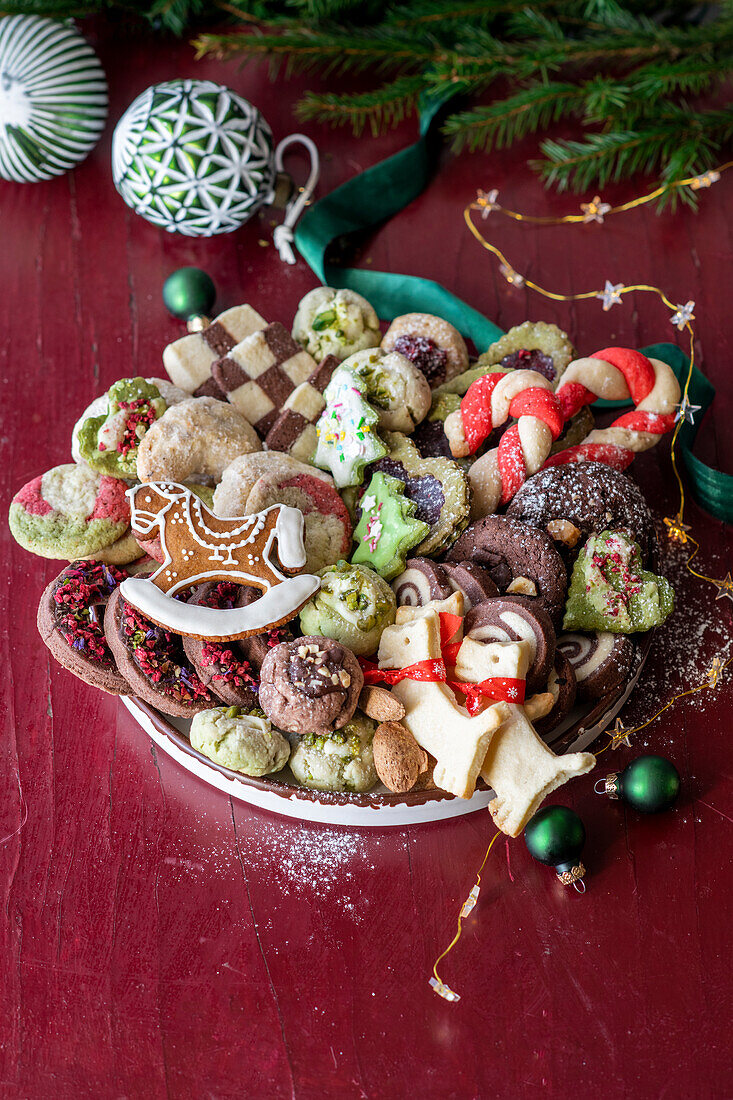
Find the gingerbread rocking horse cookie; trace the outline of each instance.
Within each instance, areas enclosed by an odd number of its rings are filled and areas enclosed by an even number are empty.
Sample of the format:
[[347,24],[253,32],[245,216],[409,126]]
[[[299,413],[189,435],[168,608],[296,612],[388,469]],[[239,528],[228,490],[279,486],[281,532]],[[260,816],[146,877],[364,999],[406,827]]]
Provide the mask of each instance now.
[[[148,482],[129,490],[132,532],[148,539],[157,528],[165,560],[149,578],[129,577],[120,588],[122,597],[152,621],[178,634],[218,641],[246,637],[278,626],[292,619],[321,585],[318,577],[297,572],[306,565],[303,515],[298,509],[278,504],[254,514],[230,519],[214,515],[187,487],[173,483]],[[263,594],[248,605],[223,609],[193,605],[173,597],[205,581],[228,581],[258,589]]]

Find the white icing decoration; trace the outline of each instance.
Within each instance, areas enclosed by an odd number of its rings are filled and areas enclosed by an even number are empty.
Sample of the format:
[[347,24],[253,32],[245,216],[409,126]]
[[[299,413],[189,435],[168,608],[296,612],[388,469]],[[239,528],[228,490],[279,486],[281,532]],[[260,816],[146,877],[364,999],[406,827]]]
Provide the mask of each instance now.
[[242,608],[219,609],[187,604],[170,598],[147,578],[127,577],[120,587],[122,597],[145,616],[169,630],[180,635],[220,640],[245,636],[263,631],[293,615],[320,588],[320,578],[309,574],[301,574],[273,587],[259,599]]

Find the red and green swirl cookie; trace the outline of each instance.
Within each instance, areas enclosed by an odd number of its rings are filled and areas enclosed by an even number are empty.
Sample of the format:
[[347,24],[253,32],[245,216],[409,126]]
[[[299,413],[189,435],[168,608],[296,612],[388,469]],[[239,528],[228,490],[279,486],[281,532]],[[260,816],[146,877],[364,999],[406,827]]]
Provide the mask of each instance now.
[[12,535],[23,548],[42,557],[73,560],[96,554],[117,541],[129,528],[130,514],[126,483],[120,479],[99,474],[85,465],[65,464],[53,468],[25,485],[15,496],[10,506],[9,524]]

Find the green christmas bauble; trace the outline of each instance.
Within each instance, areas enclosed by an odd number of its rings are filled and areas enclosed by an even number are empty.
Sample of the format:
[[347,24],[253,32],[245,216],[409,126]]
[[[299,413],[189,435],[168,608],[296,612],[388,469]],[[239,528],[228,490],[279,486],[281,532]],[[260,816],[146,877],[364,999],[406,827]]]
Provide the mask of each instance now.
[[630,763],[618,776],[612,775],[605,779],[605,790],[612,798],[621,798],[636,810],[645,813],[657,813],[670,809],[678,798],[680,790],[680,776],[674,765],[665,758],[654,754],[649,754],[640,757]]
[[585,841],[585,829],[579,816],[570,808],[552,805],[538,811],[530,820],[525,828],[524,835],[526,845],[531,855],[540,862],[554,867],[558,877],[563,884],[571,884],[582,878],[585,871],[579,860]]
[[182,79],[153,85],[136,98],[116,125],[113,138],[112,163],[115,186],[126,203],[137,213],[158,227],[192,237],[207,237],[236,230],[253,215],[260,206],[272,200],[276,176],[272,135],[269,126],[256,108],[228,88],[209,81]]
[[17,182],[31,182],[48,179],[64,173],[83,160],[96,144],[106,121],[108,104],[107,85],[103,69],[93,49],[73,27],[50,19],[31,15],[0,17],[0,178]]
[[166,307],[173,316],[188,321],[195,317],[208,316],[212,311],[216,297],[216,289],[213,281],[207,273],[197,267],[183,267],[172,273],[165,281],[162,292],[163,301]]

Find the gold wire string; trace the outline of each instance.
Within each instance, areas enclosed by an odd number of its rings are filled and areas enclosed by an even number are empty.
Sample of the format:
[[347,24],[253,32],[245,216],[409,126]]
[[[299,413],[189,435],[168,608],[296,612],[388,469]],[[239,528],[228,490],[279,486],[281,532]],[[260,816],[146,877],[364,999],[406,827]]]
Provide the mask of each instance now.
[[452,1002],[460,1000],[460,996],[442,981],[437,968],[439,963],[445,958],[458,942],[462,933],[462,921],[470,914],[476,902],[481,885],[481,874],[487,861],[492,848],[497,839],[501,835],[501,831],[497,830],[489,843],[482,861],[476,875],[476,881],[461,909],[458,916],[456,933],[450,943],[436,959],[433,966],[433,977],[430,978],[429,983],[436,993],[445,999]]
[[[570,215],[538,219],[508,210],[493,201],[490,194],[479,192],[479,199],[464,208],[464,222],[480,245],[499,260],[501,273],[510,284],[525,286],[548,299],[560,302],[572,302],[603,298],[604,291],[594,290],[571,294],[563,294],[549,290],[523,275],[511,264],[502,250],[484,237],[472,218],[472,210],[495,210],[515,220],[547,225],[594,220],[585,215]],[[729,594],[733,600],[733,580],[729,575],[725,578],[714,578],[698,571],[690,566],[699,551],[699,543],[687,533],[690,528],[683,523],[686,501],[684,485],[678,467],[676,444],[684,419],[680,411],[672,436],[670,446],[670,458],[679,496],[679,504],[676,516],[664,518],[669,539],[685,544],[690,543],[693,549],[685,564],[689,573],[699,579],[718,586],[720,596]],[[623,295],[639,292],[655,294],[680,320],[675,323],[680,331],[686,330],[689,338],[689,365],[682,390],[680,406],[684,408],[688,402],[688,393],[695,361],[694,330],[691,322],[694,318],[694,313],[688,318],[682,314],[683,307],[672,302],[661,288],[646,284],[634,284],[614,287],[614,294],[619,301]],[[721,173],[733,166],[732,160],[701,177],[692,177],[677,182],[674,186],[709,186],[718,179]],[[622,212],[652,201],[669,187],[658,188],[646,195],[615,207],[602,204],[604,214]],[[597,195],[590,205],[597,206],[600,201]],[[703,179],[709,179],[708,183],[699,183]]]
[[623,743],[630,744],[628,738],[649,726],[668,709],[680,700],[698,693],[703,690],[716,688],[724,670],[733,664],[733,657],[723,662],[720,657],[715,657],[711,666],[706,673],[706,679],[699,684],[674,696],[646,721],[634,727],[625,727],[619,718],[613,730],[609,735],[609,742],[595,753],[596,757],[609,749],[616,749]]

